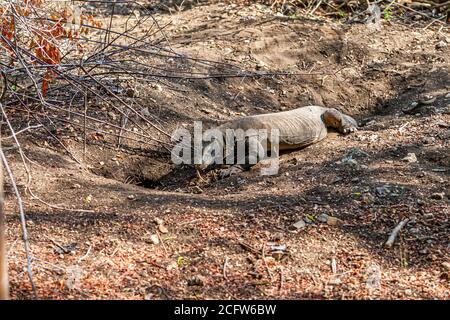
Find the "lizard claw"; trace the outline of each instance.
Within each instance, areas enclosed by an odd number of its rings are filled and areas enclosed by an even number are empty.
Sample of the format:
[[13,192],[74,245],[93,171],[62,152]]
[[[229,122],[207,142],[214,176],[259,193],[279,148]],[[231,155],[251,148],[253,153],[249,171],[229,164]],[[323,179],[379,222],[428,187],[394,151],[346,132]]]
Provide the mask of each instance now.
[[220,170],[219,173],[219,178],[222,179],[235,175],[243,171],[243,168],[240,166],[238,165],[234,165],[230,167],[229,168]]
[[358,130],[356,127],[351,127],[347,128],[344,128],[343,131],[344,134],[347,134],[355,132]]

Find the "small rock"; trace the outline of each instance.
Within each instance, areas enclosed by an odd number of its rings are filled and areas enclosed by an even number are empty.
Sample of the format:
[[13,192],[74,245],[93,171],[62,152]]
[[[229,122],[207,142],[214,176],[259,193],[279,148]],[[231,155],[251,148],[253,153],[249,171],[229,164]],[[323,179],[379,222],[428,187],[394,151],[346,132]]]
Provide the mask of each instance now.
[[158,225],[158,228],[161,233],[165,234],[169,232],[167,228],[167,226],[166,228],[163,224],[159,224],[161,225]]
[[331,216],[329,216],[326,214],[320,214],[317,218],[317,220],[323,223],[327,223],[330,217]]
[[166,270],[169,271],[174,270],[178,268],[178,265],[176,261],[174,261],[170,263],[166,266]]
[[159,238],[157,234],[152,234],[150,237],[150,241],[154,244],[156,245],[160,243]]
[[371,126],[376,124],[377,122],[375,120],[371,120],[364,125],[366,126]]
[[132,88],[128,88],[126,91],[126,95],[129,97],[135,97],[136,93],[136,91]]
[[450,92],[446,94],[445,97],[446,99],[450,99]]
[[198,186],[194,186],[192,189],[193,193],[195,194],[199,194],[203,193],[203,190]]
[[417,158],[415,154],[416,153],[408,153],[407,156],[402,159],[402,161],[409,162],[409,163],[413,163],[417,162]]
[[297,222],[293,224],[293,228],[297,229],[295,230],[303,229],[306,225],[305,221],[304,220],[301,220],[297,221]]
[[116,119],[116,114],[114,112],[110,111],[106,114],[108,114],[108,116],[114,120]]
[[225,48],[223,53],[225,54],[223,55],[227,55],[233,52],[233,49],[229,48]]
[[448,45],[443,41],[441,41],[436,44],[436,49],[442,49],[446,47]]
[[127,199],[132,200],[136,199],[135,198],[135,196],[133,195],[129,195],[128,194]]
[[376,195],[380,197],[384,197],[388,195],[391,191],[389,187],[390,186],[384,186],[380,187],[377,187],[375,190]]
[[160,92],[164,91],[163,90],[162,86],[159,84],[153,84],[152,87],[153,88]]
[[344,157],[341,161],[342,164],[352,166],[357,166],[358,164],[358,162],[350,156],[351,157]]
[[450,104],[448,104],[443,110],[442,108],[442,113],[445,114],[450,114]]
[[433,144],[435,142],[435,138],[433,137],[427,136],[429,137],[424,137],[422,140],[423,143],[426,144]]
[[271,247],[271,251],[283,251],[283,253],[286,249],[286,245],[282,244],[280,245],[272,245]]
[[445,195],[444,192],[440,192],[442,193],[434,193],[431,195],[431,199],[438,200],[443,200]]
[[412,290],[410,289],[405,289],[404,293],[406,293],[404,294],[409,296],[412,295]]
[[369,157],[369,154],[362,150],[354,147],[355,148],[351,148],[351,149],[346,155],[347,158],[358,158]]
[[437,120],[436,125],[438,125],[440,127],[446,128],[450,128],[450,124],[442,120],[438,121]]
[[421,95],[419,98],[419,104],[424,105],[429,105],[433,104],[436,100],[436,96],[430,95],[428,94],[424,94],[426,95]]
[[417,228],[410,228],[408,231],[413,234],[417,234],[420,230]]
[[267,68],[267,65],[262,61],[258,61],[257,66],[256,64],[256,69],[259,70]]
[[84,202],[88,204],[89,203],[92,201],[93,197],[91,194],[87,196],[84,200]]
[[337,183],[343,180],[343,178],[339,176],[336,176],[334,180],[331,182],[334,183],[332,184]]
[[282,259],[284,255],[284,251],[274,251],[272,252],[272,256],[275,260],[279,260],[278,261]]
[[149,109],[150,108],[146,107],[142,109],[141,112],[142,115],[148,117],[152,116],[151,115],[149,111]]
[[327,221],[327,224],[333,226],[340,225],[344,222],[343,221],[335,217],[332,217],[330,216]]
[[442,265],[447,271],[450,271],[450,262],[443,262]]
[[187,281],[188,286],[204,286],[205,280],[205,278],[203,276],[197,275]]
[[332,279],[327,283],[330,285],[336,286],[341,284],[343,282],[338,278],[334,278]]
[[154,217],[154,221],[157,225],[161,225],[164,224],[164,221],[160,218],[156,217],[155,219]]

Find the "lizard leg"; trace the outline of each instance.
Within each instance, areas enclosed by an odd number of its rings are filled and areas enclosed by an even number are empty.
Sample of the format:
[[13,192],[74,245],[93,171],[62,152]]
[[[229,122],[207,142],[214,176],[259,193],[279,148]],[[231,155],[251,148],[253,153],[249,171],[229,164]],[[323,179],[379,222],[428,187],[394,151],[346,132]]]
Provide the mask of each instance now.
[[341,114],[341,119],[342,117],[341,123],[341,127],[342,133],[346,134],[351,133],[357,131],[358,125],[356,121],[356,120],[349,116],[344,114]]
[[239,172],[247,171],[260,160],[257,152],[258,150],[258,143],[249,143],[248,139],[246,139],[245,144],[244,154],[237,153],[236,158],[235,164],[234,164],[227,168],[219,170],[219,175],[220,179],[222,179],[241,173]]
[[355,119],[349,116],[344,114],[333,108],[332,108],[324,112],[323,116],[323,120],[326,126],[333,128],[337,130],[342,133],[346,134],[357,131],[358,125]]
[[237,164],[235,165],[231,165],[230,167],[223,169],[219,170],[219,178],[222,179],[238,174],[241,172],[242,172],[246,169],[242,167],[242,165]]

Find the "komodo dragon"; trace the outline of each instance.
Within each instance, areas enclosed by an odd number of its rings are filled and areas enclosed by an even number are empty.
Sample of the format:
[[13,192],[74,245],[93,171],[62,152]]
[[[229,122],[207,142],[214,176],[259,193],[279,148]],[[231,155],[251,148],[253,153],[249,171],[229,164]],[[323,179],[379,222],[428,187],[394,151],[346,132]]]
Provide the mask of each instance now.
[[[241,129],[245,131],[249,129],[259,130],[266,129],[270,135],[272,129],[279,129],[279,150],[298,149],[318,142],[324,139],[327,135],[327,128],[331,128],[335,129],[341,133],[346,134],[356,131],[358,126],[356,121],[351,117],[342,113],[335,109],[318,106],[306,106],[288,111],[250,116],[243,117],[224,124],[216,128],[224,134],[226,129]],[[221,171],[220,175],[222,179],[235,173],[249,168],[249,166],[235,164],[229,168]],[[214,156],[204,152],[202,168],[205,168],[214,162]],[[205,151],[213,143],[206,145]]]

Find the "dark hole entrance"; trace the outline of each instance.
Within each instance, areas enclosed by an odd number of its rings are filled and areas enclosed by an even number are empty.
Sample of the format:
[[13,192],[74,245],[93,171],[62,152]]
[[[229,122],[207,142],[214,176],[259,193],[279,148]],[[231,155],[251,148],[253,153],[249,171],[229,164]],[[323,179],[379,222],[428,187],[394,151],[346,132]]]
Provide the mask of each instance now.
[[133,184],[134,184],[141,187],[151,189],[158,189],[164,186],[163,185],[159,180],[157,180],[151,179],[143,177],[135,177]]

